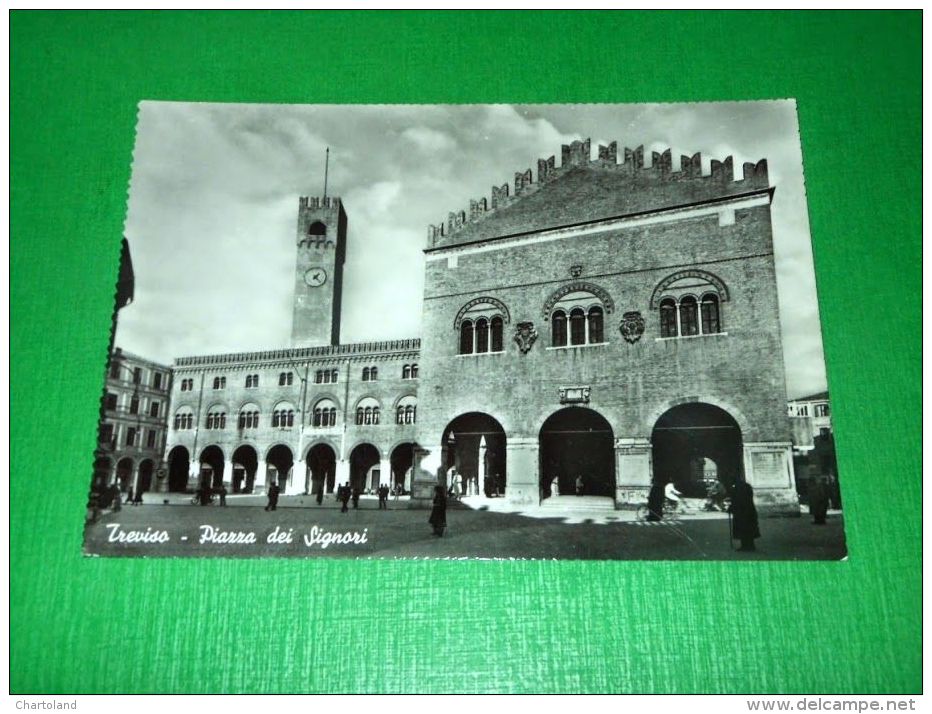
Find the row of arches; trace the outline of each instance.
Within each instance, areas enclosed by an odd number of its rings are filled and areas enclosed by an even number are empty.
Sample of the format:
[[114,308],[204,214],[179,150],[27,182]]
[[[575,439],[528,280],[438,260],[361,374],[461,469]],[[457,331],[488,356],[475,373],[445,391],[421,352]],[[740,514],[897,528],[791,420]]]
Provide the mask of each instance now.
[[122,491],[126,492],[131,487],[144,493],[152,490],[154,484],[153,480],[156,470],[156,462],[150,458],[141,459],[137,465],[131,457],[120,458],[115,465],[111,457],[101,457],[95,460],[94,473],[96,487],[101,487],[113,483],[117,483]]
[[[651,441],[654,484],[662,485],[672,481],[686,497],[704,497],[711,481],[718,480],[730,487],[743,478],[743,446],[741,430],[736,420],[725,410],[715,405],[697,402],[675,406],[660,416],[652,428]],[[576,494],[580,479],[584,495],[615,497],[615,435],[611,424],[596,410],[576,406],[559,409],[544,421],[538,433],[539,475],[542,497],[552,495],[552,485],[556,480],[560,494]],[[477,493],[490,488],[507,491],[507,437],[500,423],[489,414],[474,412],[459,416],[448,424],[442,435],[445,471],[454,468],[465,485],[473,484]]]
[[[374,491],[382,483],[388,482],[392,488],[399,483],[404,490],[411,486],[407,478],[412,465],[415,443],[406,442],[393,447],[389,460],[390,474],[381,474],[381,452],[371,443],[361,443],[351,450],[349,460],[349,477],[350,485],[363,491]],[[185,446],[177,445],[168,454],[168,487],[170,491],[182,492],[206,484],[216,489],[225,483],[225,454],[219,445],[206,446],[198,456],[195,483],[191,483],[191,454]],[[319,443],[312,446],[306,454],[303,489],[308,493],[333,493],[336,487],[337,452],[329,443]],[[241,445],[230,454],[231,470],[229,484],[232,493],[252,493],[256,487],[260,462],[257,450],[252,445]],[[293,490],[303,486],[294,483],[294,454],[289,446],[277,443],[265,453],[266,472],[264,482],[267,488],[274,482],[284,489],[290,485]]]

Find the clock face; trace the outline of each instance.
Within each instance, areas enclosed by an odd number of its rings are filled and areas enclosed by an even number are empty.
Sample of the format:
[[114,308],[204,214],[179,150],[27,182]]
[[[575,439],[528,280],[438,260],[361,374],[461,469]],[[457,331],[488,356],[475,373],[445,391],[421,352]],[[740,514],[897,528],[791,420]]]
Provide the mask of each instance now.
[[327,274],[325,269],[321,267],[312,267],[305,272],[304,277],[305,283],[310,287],[320,287],[327,281]]

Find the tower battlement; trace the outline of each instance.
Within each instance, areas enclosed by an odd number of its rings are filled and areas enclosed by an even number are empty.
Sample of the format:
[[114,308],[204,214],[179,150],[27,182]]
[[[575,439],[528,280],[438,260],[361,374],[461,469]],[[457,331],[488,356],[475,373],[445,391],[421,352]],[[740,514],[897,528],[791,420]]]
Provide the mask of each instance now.
[[[619,163],[617,142],[597,146],[597,158],[591,158],[591,139],[586,139],[561,146],[561,166],[556,166],[555,156],[538,159],[536,182],[531,168],[514,174],[514,182],[492,187],[490,199],[484,197],[470,201],[468,211],[450,212],[446,220],[428,227],[429,248],[446,243],[451,237],[486,221],[500,211],[537,193],[546,185],[576,170],[596,169],[616,176],[617,191],[622,194],[657,192],[657,207],[714,199],[747,191],[769,187],[767,160],[744,164],[742,178],[736,180],[734,176],[733,159],[730,155],[723,160],[711,160],[710,174],[703,174],[701,154],[681,155],[678,170],[673,169],[672,149],[651,153],[651,165],[645,166],[643,144],[635,149],[623,148],[623,160]],[[626,204],[638,204],[632,200],[618,200],[619,210]]]
[[332,196],[316,197],[303,196],[299,198],[299,209],[324,210],[328,209],[335,210],[340,208],[342,204],[341,198]]

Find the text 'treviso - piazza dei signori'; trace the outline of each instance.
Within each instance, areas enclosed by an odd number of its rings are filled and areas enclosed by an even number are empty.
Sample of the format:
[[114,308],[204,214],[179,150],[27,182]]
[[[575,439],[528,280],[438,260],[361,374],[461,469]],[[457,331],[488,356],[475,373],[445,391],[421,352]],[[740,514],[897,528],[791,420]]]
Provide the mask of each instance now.
[[552,156],[526,171],[427,231],[422,338],[340,344],[342,274],[352,208],[335,197],[300,197],[296,237],[292,345],[268,351],[178,358],[175,362],[163,489],[184,490],[203,480],[227,483],[233,492],[262,492],[276,479],[284,493],[328,493],[345,481],[362,490],[400,484],[419,501],[454,467],[466,483],[483,485],[490,476],[516,506],[537,504],[555,477],[566,494],[582,476],[587,495],[614,499],[616,506],[645,502],[650,485],[672,481],[687,493],[711,478],[752,483],[760,507],[796,509],[771,227],[771,188],[765,160],[746,164],[736,179],[731,158],[711,162],[711,173],[704,176],[699,155],[681,157],[676,171],[670,151],[654,154],[648,168],[642,149],[626,150],[619,161],[616,143],[600,147],[592,160],[589,140],[562,147],[560,166]]

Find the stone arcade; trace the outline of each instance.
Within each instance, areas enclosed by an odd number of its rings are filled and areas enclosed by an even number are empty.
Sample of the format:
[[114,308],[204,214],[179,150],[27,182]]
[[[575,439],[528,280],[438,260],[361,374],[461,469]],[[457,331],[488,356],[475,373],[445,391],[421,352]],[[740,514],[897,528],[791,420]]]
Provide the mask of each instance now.
[[645,502],[651,483],[673,481],[688,495],[699,495],[711,479],[751,482],[762,509],[797,511],[770,219],[772,195],[765,161],[744,165],[742,178],[735,181],[731,157],[711,163],[711,175],[703,175],[699,155],[681,157],[680,171],[673,171],[671,152],[655,153],[646,168],[642,148],[627,150],[619,163],[616,143],[600,147],[593,161],[588,140],[563,147],[560,167],[552,156],[503,185],[428,231],[422,339],[353,344],[339,344],[342,275],[348,218],[338,197],[299,199],[292,347],[265,352],[181,358],[175,362],[164,489],[188,489],[200,479],[223,480],[233,492],[262,490],[276,478],[288,493],[328,492],[345,480],[367,490],[381,483],[401,484],[421,504],[453,466],[474,491],[493,478],[514,505],[533,505],[550,496],[555,479],[562,494],[573,493],[580,478],[586,495],[614,500],[614,506]]

